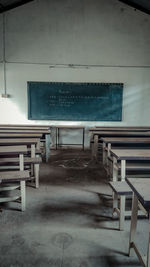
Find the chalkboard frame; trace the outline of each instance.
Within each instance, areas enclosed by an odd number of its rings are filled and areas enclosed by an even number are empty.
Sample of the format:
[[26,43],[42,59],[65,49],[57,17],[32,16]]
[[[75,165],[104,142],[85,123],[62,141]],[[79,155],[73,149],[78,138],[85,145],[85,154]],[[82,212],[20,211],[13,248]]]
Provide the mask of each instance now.
[[[50,120],[69,121],[122,121],[122,112],[123,92],[123,83],[82,83],[62,82],[46,82],[28,81],[27,84],[28,105],[28,119],[31,120]],[[72,115],[74,117],[72,118],[68,117],[68,115],[71,116],[69,112],[68,114],[67,113],[65,119],[64,117],[62,118],[60,113],[59,115],[54,117],[46,114],[45,116],[38,115],[37,112],[33,112],[33,98],[32,94],[33,88],[37,85],[37,89],[40,84],[43,88],[42,91],[46,85],[50,87],[56,85],[54,86],[60,85],[67,86],[69,85],[73,87],[76,86],[76,87],[80,86],[80,87],[84,86],[84,88],[88,87],[89,86],[98,86],[101,88],[105,87],[111,88],[111,91],[112,89],[117,87],[116,93],[114,94],[110,91],[112,95],[111,104],[115,97],[120,101],[116,101],[117,105],[117,110],[116,115],[111,118],[95,118],[95,116],[93,120],[92,116],[84,118],[82,117],[81,119],[82,113],[80,117],[76,117]],[[36,93],[38,93],[38,88],[37,90],[36,88]]]

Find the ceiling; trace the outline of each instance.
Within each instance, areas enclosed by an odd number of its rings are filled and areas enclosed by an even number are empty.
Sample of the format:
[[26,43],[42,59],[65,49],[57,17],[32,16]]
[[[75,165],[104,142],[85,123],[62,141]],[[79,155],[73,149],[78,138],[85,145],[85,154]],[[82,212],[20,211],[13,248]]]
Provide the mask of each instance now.
[[[131,6],[144,12],[150,14],[150,0],[117,0]],[[2,13],[9,10],[17,7],[21,5],[25,4],[29,2],[33,1],[35,0],[0,0],[0,13]]]
[[11,9],[15,8],[19,6],[27,3],[32,1],[34,0],[0,0],[0,13],[2,13]]
[[144,12],[148,14],[150,14],[150,0],[119,0],[119,1],[131,6]]

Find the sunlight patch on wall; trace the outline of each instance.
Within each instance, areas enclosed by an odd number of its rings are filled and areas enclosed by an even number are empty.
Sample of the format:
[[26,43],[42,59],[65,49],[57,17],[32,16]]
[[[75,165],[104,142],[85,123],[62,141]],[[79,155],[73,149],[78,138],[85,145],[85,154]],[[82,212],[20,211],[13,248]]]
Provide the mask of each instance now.
[[14,103],[13,103],[11,99],[7,98],[0,98],[0,123],[22,123],[27,122],[27,119],[24,114],[21,113],[18,106]]

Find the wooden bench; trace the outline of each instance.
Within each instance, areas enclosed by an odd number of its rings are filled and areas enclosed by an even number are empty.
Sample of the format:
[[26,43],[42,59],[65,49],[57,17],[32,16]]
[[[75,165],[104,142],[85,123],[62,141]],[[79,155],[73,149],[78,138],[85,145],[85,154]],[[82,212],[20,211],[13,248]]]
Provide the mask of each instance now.
[[[109,182],[110,187],[112,188],[113,194],[113,217],[116,212],[119,217],[119,230],[124,230],[125,215],[126,216],[131,216],[131,212],[130,211],[128,212],[125,211],[125,201],[127,196],[132,196],[132,190],[129,185],[128,185],[126,181],[121,181],[123,182],[118,181],[116,182]],[[141,213],[139,210],[139,215],[143,215],[141,216],[147,215],[146,209],[145,211],[143,208]],[[140,202],[139,204],[139,208],[141,208]],[[119,200],[120,198],[120,203],[119,203],[118,199]]]
[[[38,188],[39,188],[39,166],[42,161],[41,157],[37,157],[33,158],[29,157],[24,157],[24,166],[26,166],[30,165],[30,167],[33,166],[33,171],[31,167],[31,173],[32,179],[35,178],[35,187]],[[14,167],[20,168],[19,165],[19,158],[0,158],[0,170],[2,169],[6,169],[16,166]]]
[[[0,203],[5,202],[13,201],[21,198],[21,210],[24,211],[25,211],[26,205],[26,181],[31,179],[29,172],[30,171],[8,171],[6,172],[0,172],[0,192],[14,190],[20,188],[20,194],[19,196],[11,197],[0,197]],[[3,184],[7,184],[9,183],[14,183],[10,186],[6,186],[2,187],[1,185]],[[15,185],[13,184],[17,182],[21,183],[19,185]]]
[[[119,228],[120,230],[124,230],[125,211],[125,197],[129,195],[132,195],[132,191],[131,189],[125,181],[121,182],[109,182],[109,186],[110,185],[112,189],[114,194],[113,201],[113,215],[116,212],[118,214],[119,218]],[[120,198],[120,207],[118,204],[118,198]]]

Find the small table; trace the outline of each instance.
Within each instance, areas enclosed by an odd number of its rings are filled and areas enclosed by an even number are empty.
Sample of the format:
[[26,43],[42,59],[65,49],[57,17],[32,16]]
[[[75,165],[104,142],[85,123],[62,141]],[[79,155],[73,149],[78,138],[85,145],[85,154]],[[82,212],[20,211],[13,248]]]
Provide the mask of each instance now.
[[[56,151],[58,147],[61,146],[67,145],[72,146],[72,145],[74,146],[78,146],[78,145],[82,146],[83,151],[84,149],[84,145],[85,131],[85,127],[81,126],[71,126],[67,125],[69,126],[56,126]],[[60,129],[64,129],[75,130],[82,130],[82,143],[78,144],[60,144],[59,140],[60,134]]]
[[[147,248],[147,253],[146,257],[144,257],[138,248],[134,241],[135,239],[136,230],[137,226],[138,203],[138,201],[140,202],[143,208],[147,210],[148,214],[150,215],[150,179],[138,178],[126,178],[127,182],[133,191],[132,210],[131,223],[130,230],[129,249],[129,257],[131,254],[131,249],[135,249],[134,250],[137,255],[139,259],[139,260],[144,267],[150,267],[150,229],[149,232],[149,238]],[[150,216],[149,217],[149,224],[150,222]]]

